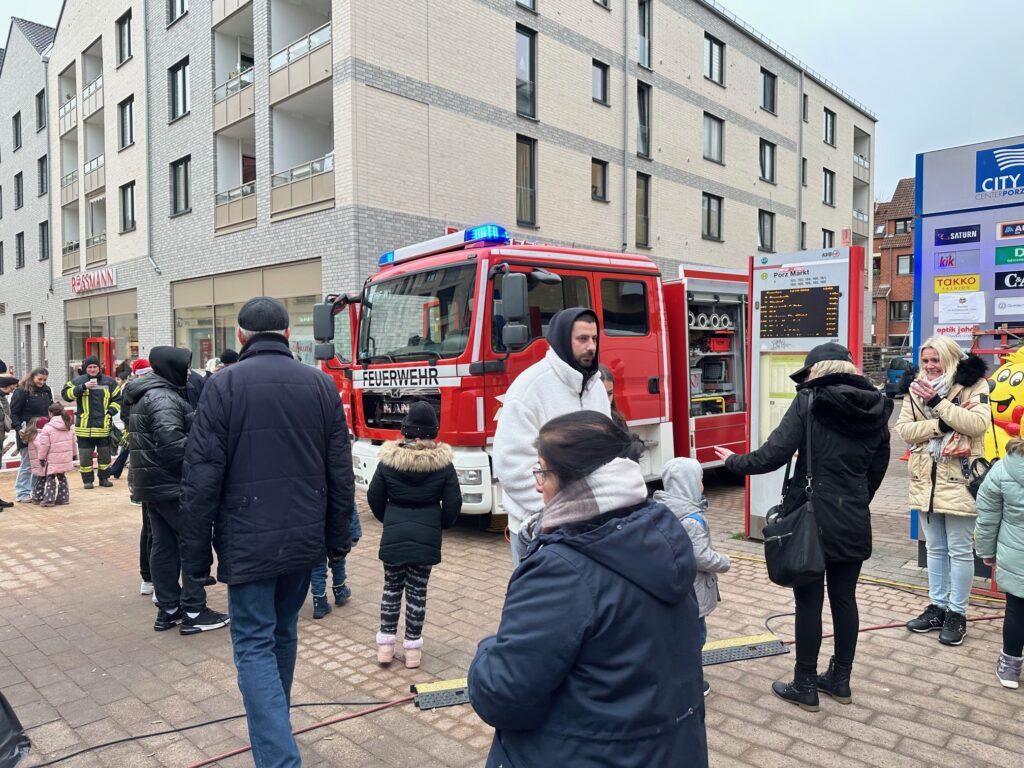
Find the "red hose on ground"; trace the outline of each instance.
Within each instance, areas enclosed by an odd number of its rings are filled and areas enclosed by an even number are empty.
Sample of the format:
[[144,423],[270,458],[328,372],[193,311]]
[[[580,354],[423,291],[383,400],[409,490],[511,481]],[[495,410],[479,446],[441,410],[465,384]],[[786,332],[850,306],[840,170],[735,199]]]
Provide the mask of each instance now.
[[[376,706],[328,719],[293,731],[293,735],[297,735],[323,727],[366,715],[412,701],[415,697],[414,693]],[[251,745],[247,745],[190,765],[189,768],[202,768],[213,765],[221,761],[247,752],[251,750]]]
[[[899,623],[895,623],[859,628],[858,633],[885,629],[905,627],[905,621]],[[990,621],[1004,618],[1004,614],[999,614],[1001,615],[973,617],[965,619],[967,622],[984,621]],[[783,645],[790,645],[795,644],[796,639],[783,641]],[[832,638],[835,635],[832,633],[822,634],[822,639]]]

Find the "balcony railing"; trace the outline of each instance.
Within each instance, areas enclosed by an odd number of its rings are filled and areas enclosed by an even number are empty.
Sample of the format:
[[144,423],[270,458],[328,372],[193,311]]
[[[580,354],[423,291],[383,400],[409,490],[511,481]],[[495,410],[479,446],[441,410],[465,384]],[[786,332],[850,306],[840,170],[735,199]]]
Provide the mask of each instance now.
[[862,210],[856,209],[853,212],[853,219],[866,223],[869,221],[869,217],[867,213]]
[[256,182],[248,182],[225,192],[220,192],[215,195],[215,205],[221,205],[256,194]]
[[861,154],[853,153],[853,160],[854,164],[863,168],[867,170],[870,168],[870,162],[868,158]]
[[80,251],[80,242],[77,240],[70,241],[66,241],[63,245],[62,250],[62,255],[67,255],[76,252]]
[[78,178],[78,170],[74,170],[67,174],[62,177],[60,182],[61,188],[67,187],[74,183]]
[[214,103],[217,103],[237,93],[253,84],[253,69],[251,66],[238,74],[232,77],[224,83],[215,87],[213,97]]
[[103,79],[102,75],[99,75],[84,87],[82,93],[83,101],[98,91],[103,87]]
[[87,239],[86,246],[88,248],[107,242],[107,235],[106,231],[101,233],[95,234]]
[[88,174],[104,166],[104,155],[100,154],[86,163],[83,168],[83,174]]
[[333,171],[333,151],[322,158],[316,159],[271,176],[271,186],[274,188],[327,172]]
[[60,119],[64,117],[77,107],[77,98],[73,96],[62,105],[61,105],[58,111],[58,116]]
[[292,62],[302,58],[314,50],[330,42],[331,38],[331,23],[329,20],[326,24],[301,39],[274,53],[270,58],[270,72],[275,72]]

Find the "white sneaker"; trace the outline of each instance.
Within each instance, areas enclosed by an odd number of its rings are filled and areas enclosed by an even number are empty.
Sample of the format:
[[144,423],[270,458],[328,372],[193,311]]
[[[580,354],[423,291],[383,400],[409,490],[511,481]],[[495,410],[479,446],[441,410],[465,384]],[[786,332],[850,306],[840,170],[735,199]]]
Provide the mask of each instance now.
[[142,581],[140,587],[140,595],[150,595],[154,594],[154,587],[152,582],[146,581]]

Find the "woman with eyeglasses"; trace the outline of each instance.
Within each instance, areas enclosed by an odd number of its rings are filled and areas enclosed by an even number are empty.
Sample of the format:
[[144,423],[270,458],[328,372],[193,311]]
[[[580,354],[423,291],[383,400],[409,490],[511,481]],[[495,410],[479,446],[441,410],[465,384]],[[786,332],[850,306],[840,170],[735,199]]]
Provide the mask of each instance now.
[[697,604],[692,586],[696,568],[690,540],[668,508],[650,500],[639,465],[622,457],[630,450],[630,435],[601,413],[583,410],[552,419],[539,432],[534,478],[545,507],[532,527],[532,539],[510,582],[497,635],[482,640],[469,671],[469,698],[480,717],[496,729],[487,765],[512,767],[550,765],[640,767],[676,765],[707,766]]

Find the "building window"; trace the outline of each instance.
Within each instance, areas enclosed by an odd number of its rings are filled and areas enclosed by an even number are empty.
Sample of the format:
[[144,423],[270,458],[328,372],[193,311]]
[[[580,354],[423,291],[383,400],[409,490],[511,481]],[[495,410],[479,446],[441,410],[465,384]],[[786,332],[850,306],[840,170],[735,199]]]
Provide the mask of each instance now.
[[835,173],[827,168],[823,168],[823,202],[828,205],[835,206]]
[[189,81],[189,60],[187,57],[169,69],[169,94],[170,98],[169,111],[169,122],[188,114],[190,110]]
[[913,230],[913,218],[903,218],[895,221],[895,227],[894,234],[910,234]]
[[776,113],[777,78],[776,75],[763,68],[761,70],[761,108],[766,110],[772,113]]
[[881,274],[881,255],[874,255],[872,258],[872,273],[874,278],[880,278]]
[[128,60],[132,55],[132,41],[131,37],[132,27],[132,13],[129,9],[125,14],[118,19],[116,23],[117,38],[116,45],[117,46],[116,55],[117,64],[121,64]]
[[638,116],[637,139],[637,154],[642,157],[649,158],[651,154],[651,96],[652,90],[650,85],[637,81],[637,112]]
[[724,121],[707,113],[704,112],[703,157],[714,162],[723,163],[723,143]]
[[14,151],[20,148],[22,144],[22,131],[21,118],[20,111],[12,117],[13,149]]
[[912,275],[914,270],[913,261],[913,254],[906,254],[897,256],[897,275]]
[[44,261],[49,259],[50,252],[49,237],[49,222],[45,221],[38,224],[38,233],[39,241],[38,245],[39,251],[39,260]]
[[897,321],[909,321],[913,311],[913,301],[895,301],[889,303],[889,319]]
[[14,209],[16,210],[21,208],[24,202],[23,197],[24,192],[23,187],[23,174],[20,172],[14,176]]
[[836,146],[836,114],[825,107],[824,112],[823,137],[824,142],[832,146]]
[[642,281],[633,280],[602,279],[601,284],[602,310],[602,329],[607,336],[644,336],[649,332],[648,311],[646,286]]
[[651,14],[652,4],[651,0],[638,0],[637,35],[637,60],[640,65],[651,69],[651,42],[652,23]]
[[16,269],[22,269],[25,265],[25,253],[24,232],[20,232],[15,235],[16,241],[16,261],[15,265]]
[[718,240],[722,240],[722,198],[708,193],[703,193],[702,198],[702,237],[706,239]]
[[169,25],[184,15],[188,12],[189,0],[167,0],[167,24]]
[[596,59],[592,61],[592,97],[594,101],[604,104],[609,104],[608,93],[608,87],[609,69],[608,65],[601,62]]
[[0,241],[0,274],[1,276],[4,272],[3,246],[4,244]]
[[523,27],[517,27],[516,57],[516,76],[517,111],[521,116],[536,117],[535,80],[535,54],[536,32]]
[[834,248],[834,231],[826,229],[822,229],[822,248]]
[[648,247],[650,242],[649,232],[650,216],[650,175],[637,172],[636,182],[636,208],[635,225],[636,235],[635,239],[637,247]]
[[775,181],[775,173],[776,145],[761,138],[760,143],[760,179],[774,183]]
[[809,96],[806,94],[802,94],[802,118],[804,122],[809,122]]
[[772,252],[774,249],[774,213],[763,210],[758,210],[758,248],[762,251]]
[[800,237],[799,250],[806,250],[806,222],[800,222]]
[[46,94],[45,89],[37,93],[35,97],[36,127],[37,131],[46,127]]
[[536,140],[523,136],[517,136],[517,161],[516,168],[517,190],[517,223],[521,225],[532,226],[536,225]]
[[133,181],[124,185],[119,188],[120,207],[120,229],[121,233],[133,231],[136,227],[135,204],[135,182]]
[[118,104],[118,135],[119,149],[124,149],[134,143],[134,96],[132,95]]
[[704,43],[704,76],[709,79],[721,85],[724,85],[724,68],[725,44],[710,35],[705,34]]
[[801,158],[801,183],[805,188],[808,184],[807,175],[807,158]]
[[37,159],[37,193],[40,197],[48,192],[48,157],[45,155]]
[[191,159],[189,155],[171,164],[171,192],[172,196],[171,215],[185,214],[191,210],[190,189],[190,169]]
[[607,201],[607,180],[608,162],[597,159],[592,159],[592,199],[599,201]]

